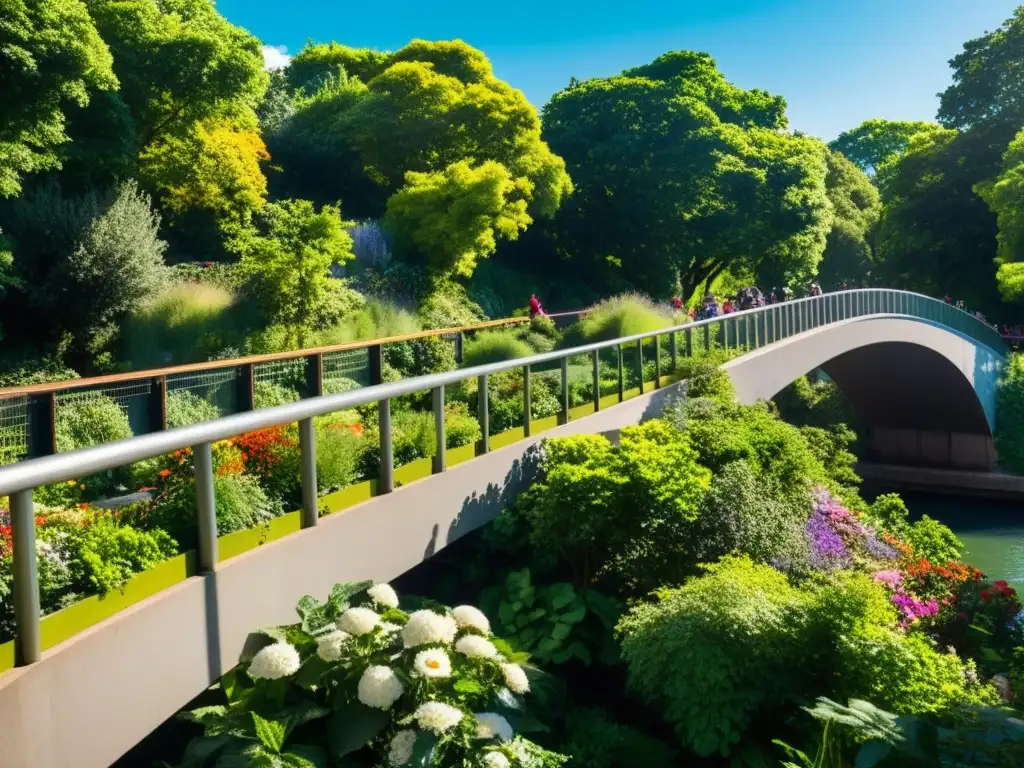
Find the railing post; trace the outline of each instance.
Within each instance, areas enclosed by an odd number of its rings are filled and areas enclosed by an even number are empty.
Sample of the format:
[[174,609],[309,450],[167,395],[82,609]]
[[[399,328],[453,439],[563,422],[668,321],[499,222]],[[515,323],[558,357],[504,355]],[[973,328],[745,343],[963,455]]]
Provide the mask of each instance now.
[[531,411],[530,366],[525,364],[524,369],[523,391],[524,401],[524,412],[523,419],[524,437],[530,437],[531,431]]
[[167,430],[166,402],[167,398],[167,381],[166,376],[157,376],[151,380],[149,393],[147,397],[148,422],[147,427],[150,432]]
[[704,344],[705,352],[710,353],[711,349],[711,345],[710,324],[706,324],[703,326]]
[[29,423],[31,429],[28,442],[28,458],[34,458],[51,455],[57,453],[56,438],[56,392],[50,392],[37,395],[29,395],[27,405]]
[[40,597],[38,577],[35,520],[31,489],[15,493],[10,495],[10,510],[13,545],[13,597],[15,614],[16,664],[22,666],[38,662],[41,656]]
[[380,464],[380,472],[378,492],[379,495],[391,493],[394,487],[394,460],[391,427],[391,418],[390,399],[384,399],[378,402],[378,417]]
[[684,332],[685,354],[687,358],[693,358],[693,349],[692,328],[687,328]]
[[215,493],[214,488],[214,473],[212,457],[212,447],[210,443],[203,443],[194,447],[193,452],[198,530],[198,546],[199,570],[206,572],[214,571],[218,560],[218,549]]
[[377,344],[367,347],[368,355],[370,386],[382,383],[383,364],[382,345]]
[[637,356],[636,365],[639,383],[639,389],[640,395],[644,393],[643,357],[642,344],[642,340],[637,340],[636,349]]
[[317,353],[306,357],[306,388],[309,395],[315,397],[323,395],[323,353]]
[[592,351],[592,367],[593,389],[593,401],[595,414],[600,410],[600,401],[601,397],[600,388],[600,369],[599,350]]
[[624,394],[625,390],[624,385],[624,358],[622,344],[617,344],[617,361],[618,399],[620,403],[624,401]]
[[671,343],[670,347],[671,363],[673,373],[676,373],[678,369],[678,331],[671,331]]
[[559,419],[559,423],[563,425],[569,423],[569,398],[568,375],[568,358],[567,356],[560,359],[560,382],[561,386],[560,393],[560,397],[561,409]]
[[464,335],[463,331],[458,331],[455,340],[455,355],[456,363],[461,365],[463,361],[464,343]]
[[238,412],[245,412],[252,411],[254,407],[255,369],[254,364],[242,364],[239,370],[239,377],[237,381],[236,402],[236,407]]
[[655,389],[661,388],[661,360],[660,337],[657,333],[654,337],[655,349]]
[[721,330],[720,336],[721,336],[723,348],[728,351],[729,347],[728,318],[724,315],[719,318],[718,324]]
[[485,374],[478,377],[478,417],[481,428],[480,455],[485,454],[489,452],[489,403],[488,376]]
[[434,418],[435,434],[435,453],[432,460],[432,472],[436,474],[444,472],[446,468],[446,444],[445,421],[445,400],[444,385],[432,388],[432,409]]
[[309,528],[317,525],[319,516],[317,471],[316,442],[313,418],[299,420],[298,426],[300,447],[302,504],[301,519],[301,528]]

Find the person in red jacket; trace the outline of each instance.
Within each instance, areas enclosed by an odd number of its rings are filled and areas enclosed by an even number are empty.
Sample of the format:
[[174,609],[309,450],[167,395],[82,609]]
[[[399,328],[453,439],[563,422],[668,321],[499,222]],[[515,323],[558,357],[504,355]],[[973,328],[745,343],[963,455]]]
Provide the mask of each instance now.
[[531,295],[529,303],[529,315],[531,319],[538,315],[545,316],[543,310],[539,301],[535,295]]

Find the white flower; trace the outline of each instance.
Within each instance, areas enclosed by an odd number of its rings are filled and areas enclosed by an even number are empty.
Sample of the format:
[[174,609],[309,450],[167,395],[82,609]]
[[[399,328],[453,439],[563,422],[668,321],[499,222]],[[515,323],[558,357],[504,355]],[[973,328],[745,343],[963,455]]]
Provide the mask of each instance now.
[[390,622],[381,622],[380,626],[383,632],[388,635],[392,634],[401,630],[401,626],[397,624]]
[[409,648],[430,643],[451,643],[454,639],[457,629],[455,621],[450,616],[443,616],[430,610],[419,610],[410,615],[409,620],[402,630],[402,636],[405,647]]
[[334,630],[321,637],[317,638],[317,653],[319,657],[325,661],[332,662],[340,660],[345,644],[350,638],[349,634],[340,630]]
[[480,658],[493,658],[497,656],[498,652],[496,648],[491,642],[484,638],[477,635],[467,635],[460,638],[455,644],[455,650],[469,657]]
[[401,682],[390,667],[379,665],[374,665],[367,668],[360,679],[357,689],[358,699],[368,707],[385,710],[389,709],[405,690]]
[[416,674],[425,677],[449,677],[451,673],[451,664],[448,655],[443,650],[436,648],[430,648],[417,653],[413,665]]
[[463,711],[438,701],[429,701],[419,706],[415,712],[414,717],[420,727],[439,735],[457,725],[463,717]]
[[530,687],[529,681],[523,669],[518,664],[504,663],[501,667],[507,687],[514,693],[519,694],[529,693]]
[[263,648],[255,654],[249,665],[248,673],[251,678],[275,679],[282,678],[297,672],[301,664],[298,651],[291,645],[285,642],[277,642]]
[[417,735],[415,731],[408,729],[397,732],[391,742],[389,748],[388,759],[391,766],[400,766],[405,764],[410,760]]
[[503,741],[511,741],[514,736],[513,729],[506,719],[499,714],[486,712],[484,713],[478,713],[474,715],[476,722],[476,738],[485,739],[497,738]]
[[380,616],[371,609],[360,607],[353,607],[343,612],[337,621],[338,628],[350,634],[359,636],[370,632],[380,621]]
[[397,608],[399,604],[399,599],[394,589],[388,583],[381,583],[373,586],[368,589],[367,593],[375,604],[389,608]]
[[485,754],[483,758],[483,763],[486,768],[509,768],[510,764],[508,758],[500,752],[496,751],[492,751]]
[[470,628],[475,629],[485,634],[490,633],[490,624],[485,614],[475,607],[467,605],[462,605],[453,609],[452,614],[459,628]]

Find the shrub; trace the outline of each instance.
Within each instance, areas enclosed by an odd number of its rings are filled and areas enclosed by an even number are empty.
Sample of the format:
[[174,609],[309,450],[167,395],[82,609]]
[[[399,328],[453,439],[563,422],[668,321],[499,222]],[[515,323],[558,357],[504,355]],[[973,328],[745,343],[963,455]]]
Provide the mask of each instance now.
[[[398,597],[389,586],[362,582],[336,585],[325,603],[304,596],[296,608],[302,623],[260,631],[250,636],[239,668],[230,672],[219,690],[227,697],[222,704],[185,713],[184,719],[204,725],[205,737],[188,744],[182,763],[199,764],[208,759],[237,764],[267,763],[328,765],[324,744],[330,744],[334,759],[359,765],[413,765],[424,765],[495,766],[508,765],[558,768],[566,759],[516,735],[515,730],[536,722],[528,713],[524,696],[530,690],[530,676],[518,663],[523,658],[490,636],[489,628],[477,609],[463,605],[453,611],[438,605],[408,614],[398,608]],[[293,728],[300,712],[302,727]]]
[[877,497],[866,511],[866,519],[885,532],[907,544],[911,549],[916,557],[940,564],[959,561],[963,551],[963,544],[948,527],[925,514],[912,525],[909,521],[909,511],[898,494],[885,494]]
[[779,563],[795,564],[807,561],[808,549],[804,528],[810,513],[810,504],[802,493],[787,497],[758,476],[748,462],[738,461],[726,465],[711,481],[710,488],[701,505],[701,511],[693,535],[695,561],[711,562],[733,551],[748,555],[753,561],[766,564]]
[[530,528],[529,539],[539,551],[553,553],[569,566],[577,586],[589,585],[595,575],[613,574],[627,584],[629,590],[641,594],[656,586],[678,580],[683,562],[678,553],[688,551],[688,524],[697,518],[700,500],[709,484],[710,474],[696,464],[696,455],[687,437],[662,421],[653,420],[640,426],[622,429],[618,447],[601,436],[584,435],[546,440],[539,482],[526,492],[523,505]]
[[296,389],[278,383],[267,381],[258,381],[254,384],[253,393],[254,408],[259,409],[273,407],[295,402],[302,398]]
[[72,400],[58,405],[56,417],[56,439],[58,452],[65,452],[132,437],[133,434],[126,414],[114,400],[102,395]]
[[232,311],[235,295],[225,288],[207,284],[180,283],[171,284],[142,303],[137,310],[126,318],[122,331],[126,354],[136,368],[204,361],[240,338]]
[[167,394],[166,409],[167,426],[171,428],[195,424],[216,419],[221,416],[220,410],[214,403],[187,390],[183,390]]
[[999,698],[991,684],[979,685],[972,661],[966,664],[953,652],[939,652],[931,640],[916,631],[905,633],[892,628],[875,625],[868,625],[839,638],[837,677],[843,689],[850,691],[852,696],[869,700],[897,714],[922,714],[946,712],[961,704],[999,705]]
[[[523,376],[520,370],[512,370],[490,376],[488,380],[489,406],[489,423],[491,435],[523,425]],[[531,416],[533,420],[546,418],[561,412],[561,404],[557,393],[559,386],[557,372],[552,376],[541,374],[531,374]],[[477,409],[477,379],[470,379],[453,389],[453,399],[464,392],[474,413]]]
[[673,324],[672,313],[668,308],[655,304],[646,296],[636,293],[626,293],[600,302],[589,308],[580,320],[565,330],[559,348],[566,348],[633,335],[669,327]]
[[843,424],[859,427],[859,419],[849,402],[834,382],[825,380],[811,381],[806,375],[795,380],[775,397],[774,401],[778,407],[782,418],[789,423],[799,426],[809,426],[827,429]]
[[619,624],[630,688],[648,703],[661,709],[684,745],[702,757],[718,753],[725,755],[739,742],[754,716],[770,717],[772,710],[802,690],[802,635],[807,627],[809,598],[790,586],[785,576],[769,566],[758,565],[745,558],[728,557],[707,568],[707,573],[679,588],[660,591],[657,602],[636,604]]
[[508,331],[481,331],[467,341],[464,349],[462,367],[471,367],[504,361],[532,355],[534,351],[527,343]]
[[340,324],[316,334],[316,344],[321,345],[331,345],[363,340],[368,340],[406,335],[421,330],[418,320],[413,314],[393,303],[379,299],[368,299],[364,307],[345,318]]
[[422,324],[425,329],[449,328],[474,324],[488,319],[481,306],[471,299],[463,286],[449,281],[441,281],[435,285],[434,290],[419,303],[418,315]]
[[535,315],[530,321],[529,327],[532,332],[552,340],[557,340],[559,335],[555,322],[550,317],[543,315]]
[[358,434],[348,425],[318,422],[316,426],[316,448],[318,493],[322,494],[340,489],[354,483],[359,475],[368,445],[360,429]]
[[673,768],[678,765],[676,752],[663,742],[653,738],[636,729],[618,722],[610,712],[598,709],[581,709],[573,712],[568,717],[563,749],[570,755],[569,768],[632,768],[637,765],[646,768]]
[[1018,474],[1024,474],[1024,432],[1019,428],[1024,421],[1024,356],[1018,353],[1011,355],[1003,371],[996,393],[996,421],[995,442],[1000,464],[1009,471]]

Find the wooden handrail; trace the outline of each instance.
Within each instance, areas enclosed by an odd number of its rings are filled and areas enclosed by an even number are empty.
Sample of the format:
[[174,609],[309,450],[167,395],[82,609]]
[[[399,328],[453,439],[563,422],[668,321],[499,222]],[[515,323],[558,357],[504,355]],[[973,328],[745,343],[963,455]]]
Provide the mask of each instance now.
[[529,323],[530,317],[513,317],[454,327],[421,331],[402,335],[314,348],[179,365],[40,384],[15,387],[0,388],[0,398],[25,395],[31,395],[109,385],[181,374],[202,372],[242,366],[306,358],[311,356],[416,340],[424,338],[470,332],[516,324]]

